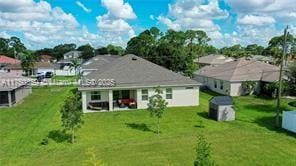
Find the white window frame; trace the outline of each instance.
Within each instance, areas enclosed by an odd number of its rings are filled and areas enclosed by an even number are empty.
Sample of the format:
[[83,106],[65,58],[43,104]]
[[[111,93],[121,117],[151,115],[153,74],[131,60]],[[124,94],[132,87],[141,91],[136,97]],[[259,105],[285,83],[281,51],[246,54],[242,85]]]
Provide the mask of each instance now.
[[[166,88],[166,99],[173,99],[173,92],[172,88]],[[170,96],[170,97],[169,98],[169,96]]]
[[[101,100],[101,92],[99,91],[92,91],[90,95],[91,100],[93,101],[97,101]],[[95,98],[95,96],[99,98],[97,99],[93,99],[94,96]]]
[[[148,101],[149,96],[148,95],[148,89],[142,89],[141,92],[142,93],[141,96],[142,101]],[[145,93],[144,94],[144,92],[145,92]]]

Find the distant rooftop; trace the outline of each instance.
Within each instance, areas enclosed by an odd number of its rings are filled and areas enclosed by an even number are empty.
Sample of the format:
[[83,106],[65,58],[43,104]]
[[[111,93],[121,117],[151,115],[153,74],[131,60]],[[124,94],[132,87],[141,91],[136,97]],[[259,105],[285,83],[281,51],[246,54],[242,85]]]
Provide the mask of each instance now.
[[20,61],[16,59],[2,55],[0,55],[0,64],[16,64],[20,63]]
[[199,60],[197,59],[195,59],[196,64],[197,63],[204,64],[213,65],[217,65],[224,64],[224,63],[233,61],[234,59],[221,54],[209,54],[211,55],[204,56],[199,58]]
[[235,82],[236,81],[260,81],[258,80],[269,82],[274,82],[278,80],[279,71],[278,67],[273,65],[267,64],[263,62],[253,60],[249,60],[244,58],[240,58],[240,59],[220,65],[215,67],[211,66],[207,66],[202,68],[196,72],[194,73],[197,75],[209,77],[224,80]]

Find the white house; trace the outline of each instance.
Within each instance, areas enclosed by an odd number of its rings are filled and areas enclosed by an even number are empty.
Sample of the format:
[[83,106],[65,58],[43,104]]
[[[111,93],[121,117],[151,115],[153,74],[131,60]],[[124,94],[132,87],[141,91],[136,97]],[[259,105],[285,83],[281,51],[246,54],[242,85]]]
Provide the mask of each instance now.
[[110,63],[100,67],[100,70],[94,71],[82,78],[82,83],[79,89],[82,93],[82,103],[84,112],[103,111],[123,110],[130,109],[143,109],[147,108],[148,101],[149,97],[155,94],[154,89],[159,86],[163,93],[163,98],[168,102],[168,106],[194,106],[199,105],[199,83],[172,71],[141,58],[130,54],[119,58]]
[[277,81],[279,77],[279,68],[275,66],[258,61],[245,59],[244,57],[240,59],[217,66],[206,66],[202,68],[194,73],[194,79],[199,82],[200,82],[205,86],[211,90],[221,94],[233,96],[239,96],[245,94],[245,90],[242,87],[242,83],[245,81],[253,81],[257,82],[256,91],[260,91],[260,87],[267,83],[271,83]]
[[65,60],[68,59],[75,59],[80,57],[82,53],[81,51],[77,51],[73,50],[75,51],[70,51],[64,54],[63,56]]

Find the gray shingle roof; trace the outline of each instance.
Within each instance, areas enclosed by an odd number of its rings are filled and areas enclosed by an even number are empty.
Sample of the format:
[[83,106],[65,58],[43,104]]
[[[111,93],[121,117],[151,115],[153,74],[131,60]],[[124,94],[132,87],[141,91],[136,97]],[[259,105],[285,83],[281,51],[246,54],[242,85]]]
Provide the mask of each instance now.
[[202,68],[196,72],[195,73],[196,76],[204,76],[217,79],[231,81],[260,81],[258,80],[269,82],[273,82],[278,80],[278,78],[279,68],[273,65],[268,64],[258,61],[252,60],[248,60],[244,58],[242,58],[235,61],[229,62],[215,67],[211,66],[207,66]]
[[200,59],[198,61],[197,59],[194,61],[202,64],[217,65],[223,64],[234,60],[233,58],[225,56],[226,55],[218,54],[211,54],[209,55],[198,58]]
[[112,62],[117,59],[121,57],[122,56],[116,55],[98,55],[94,57],[87,61],[81,65],[82,70],[88,70],[92,69],[94,70],[98,70],[98,68],[102,66]]
[[232,97],[228,96],[217,96],[213,97],[210,101],[212,103],[218,105],[233,105],[233,101]]
[[23,85],[26,85],[21,81],[19,80],[25,80],[26,78],[20,75],[15,74],[17,73],[9,72],[10,73],[4,72],[0,72],[0,91],[10,91],[19,87]]
[[88,79],[114,79],[116,83],[116,87],[141,87],[170,86],[174,86],[187,85],[196,86],[200,84],[193,80],[182,75],[171,71],[165,68],[148,61],[142,58],[138,57],[134,55],[129,54],[124,56],[112,62],[107,65],[100,67],[100,71],[94,71],[88,75],[82,78],[85,80]]

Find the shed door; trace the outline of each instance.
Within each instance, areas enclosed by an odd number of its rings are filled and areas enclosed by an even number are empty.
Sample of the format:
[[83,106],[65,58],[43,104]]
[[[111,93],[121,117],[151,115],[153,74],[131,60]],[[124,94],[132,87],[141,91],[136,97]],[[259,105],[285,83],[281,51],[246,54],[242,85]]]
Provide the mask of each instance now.
[[4,92],[0,92],[0,105],[8,105],[8,92],[6,91],[2,91]]

